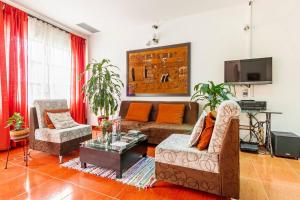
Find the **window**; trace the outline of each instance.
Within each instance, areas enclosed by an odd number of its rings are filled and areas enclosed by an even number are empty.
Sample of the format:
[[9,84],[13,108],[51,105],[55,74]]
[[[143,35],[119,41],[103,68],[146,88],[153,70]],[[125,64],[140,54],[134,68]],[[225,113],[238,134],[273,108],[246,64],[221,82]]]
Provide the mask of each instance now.
[[71,43],[69,34],[43,22],[34,18],[29,17],[28,20],[28,101],[29,105],[32,105],[34,100],[39,99],[65,99],[70,100],[71,69]]

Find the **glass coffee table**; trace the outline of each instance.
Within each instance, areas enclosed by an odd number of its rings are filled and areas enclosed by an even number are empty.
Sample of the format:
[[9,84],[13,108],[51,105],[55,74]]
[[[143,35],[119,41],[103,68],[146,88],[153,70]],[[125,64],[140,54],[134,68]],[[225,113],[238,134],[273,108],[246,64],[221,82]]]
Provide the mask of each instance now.
[[109,169],[116,170],[116,178],[122,178],[122,174],[123,170],[128,169],[143,157],[145,157],[147,153],[147,143],[148,141],[147,136],[141,133],[137,134],[130,134],[122,133],[119,141],[112,141],[111,145],[107,145],[107,144],[101,136],[94,139],[89,140],[85,142],[81,143],[80,150],[80,160],[82,168],[86,168],[87,163],[97,166]]

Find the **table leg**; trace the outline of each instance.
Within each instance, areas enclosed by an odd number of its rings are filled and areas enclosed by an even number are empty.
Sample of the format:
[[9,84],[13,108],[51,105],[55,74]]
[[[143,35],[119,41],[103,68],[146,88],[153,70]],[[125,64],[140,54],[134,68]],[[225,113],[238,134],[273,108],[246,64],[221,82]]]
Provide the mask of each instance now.
[[121,179],[122,177],[122,170],[117,170],[116,173],[116,178]]
[[8,160],[9,156],[10,146],[9,144],[7,151],[7,157],[6,162],[5,169],[7,169]]
[[86,163],[85,162],[81,162],[81,168],[86,168]]
[[268,151],[269,149],[271,156],[272,158],[273,156],[273,152],[271,138],[271,113],[266,113],[266,147]]
[[25,140],[24,144],[25,142],[24,147],[25,145],[24,149],[25,147],[25,156],[26,166],[28,166],[28,151],[27,140]]
[[26,142],[24,139],[22,147],[23,149],[23,160],[26,161],[26,152],[25,145],[26,147]]

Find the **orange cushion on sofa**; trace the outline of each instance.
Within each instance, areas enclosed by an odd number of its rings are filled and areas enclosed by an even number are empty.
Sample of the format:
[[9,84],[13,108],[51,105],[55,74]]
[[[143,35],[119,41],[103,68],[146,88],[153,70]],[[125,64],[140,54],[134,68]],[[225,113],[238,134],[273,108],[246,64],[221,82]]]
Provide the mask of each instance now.
[[47,113],[57,113],[68,112],[71,110],[67,109],[57,109],[49,110],[45,109],[44,112],[44,121],[46,126],[51,129],[55,129],[55,128]]
[[157,117],[156,120],[157,123],[161,123],[178,124],[182,124],[183,120],[185,105],[183,104],[159,104]]
[[199,143],[198,141],[197,147],[198,149],[203,150],[208,148],[212,135],[214,127],[215,122],[215,118],[212,114],[211,112],[206,116],[205,121],[205,123],[204,128],[200,136]]
[[129,121],[135,121],[144,122],[148,122],[149,115],[152,108],[152,104],[150,103],[131,103],[127,112],[125,119]]

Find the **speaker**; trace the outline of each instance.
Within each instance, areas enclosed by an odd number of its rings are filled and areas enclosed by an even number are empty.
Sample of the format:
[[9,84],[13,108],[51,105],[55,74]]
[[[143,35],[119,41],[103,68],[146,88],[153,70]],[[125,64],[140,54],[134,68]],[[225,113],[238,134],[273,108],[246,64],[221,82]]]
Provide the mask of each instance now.
[[298,159],[300,155],[300,137],[297,135],[293,133],[289,132],[282,132],[272,131],[271,134],[272,145],[273,151],[276,156],[287,157],[294,158]]

